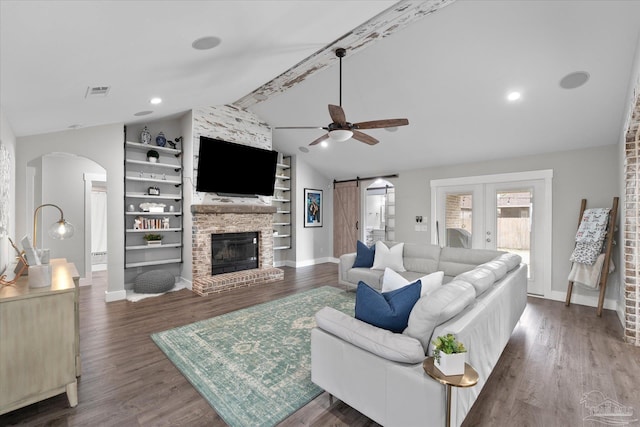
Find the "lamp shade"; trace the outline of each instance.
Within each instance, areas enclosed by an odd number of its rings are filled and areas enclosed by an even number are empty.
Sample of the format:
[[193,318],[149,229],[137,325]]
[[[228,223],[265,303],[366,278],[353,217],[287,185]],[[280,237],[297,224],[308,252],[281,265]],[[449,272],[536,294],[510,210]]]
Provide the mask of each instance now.
[[37,241],[37,214],[43,207],[50,206],[56,208],[60,214],[60,219],[51,225],[48,229],[48,235],[54,239],[62,240],[73,236],[74,232],[74,226],[65,220],[63,212],[59,207],[53,204],[44,204],[37,207],[34,212],[33,223],[33,246],[36,247]]
[[353,136],[353,132],[350,130],[340,129],[337,129],[329,131],[329,137],[333,140],[337,142],[343,142],[349,139]]
[[48,234],[51,238],[56,239],[63,240],[69,238],[73,236],[75,230],[73,225],[64,219],[62,217],[60,220],[54,223],[50,226],[48,230]]

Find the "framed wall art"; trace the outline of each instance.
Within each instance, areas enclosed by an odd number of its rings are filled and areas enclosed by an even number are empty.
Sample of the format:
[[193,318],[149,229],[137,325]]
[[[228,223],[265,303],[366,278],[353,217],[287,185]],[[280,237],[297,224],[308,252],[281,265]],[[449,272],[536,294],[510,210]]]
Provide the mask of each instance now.
[[323,202],[322,197],[322,190],[310,189],[304,188],[304,207],[305,211],[304,222],[304,227],[322,227],[322,206]]

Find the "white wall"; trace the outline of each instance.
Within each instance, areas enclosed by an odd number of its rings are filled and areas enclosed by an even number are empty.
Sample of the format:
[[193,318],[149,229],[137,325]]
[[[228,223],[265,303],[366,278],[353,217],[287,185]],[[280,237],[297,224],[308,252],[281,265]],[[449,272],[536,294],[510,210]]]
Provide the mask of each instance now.
[[7,229],[4,233],[0,230],[0,272],[9,264],[13,263],[16,253],[10,246],[8,239],[10,236],[15,242],[15,182],[15,162],[16,156],[15,154],[16,140],[14,133],[2,110],[0,108],[0,145],[2,145],[8,154],[9,158],[8,171],[5,170],[2,176],[7,173],[9,177],[8,188],[8,198],[7,202],[0,200],[0,203],[8,203],[3,208],[8,216]]
[[[33,211],[28,211],[27,207],[26,192],[27,164],[33,160],[52,152],[72,153],[93,160],[104,168],[107,174],[107,210],[109,235],[108,240],[108,283],[106,299],[108,301],[124,298],[124,223],[123,219],[124,205],[124,187],[123,182],[124,170],[123,127],[122,123],[17,138],[16,149],[16,236],[23,236],[32,232],[30,226],[33,216]],[[81,240],[78,245],[85,245]],[[82,192],[78,197],[84,197]]]
[[52,258],[66,258],[69,262],[73,262],[82,278],[87,278],[85,269],[90,250],[85,245],[85,202],[85,188],[84,173],[105,174],[106,170],[88,158],[66,155],[43,155],[42,170],[42,193],[41,200],[36,200],[36,206],[48,203],[55,204],[63,210],[65,219],[73,225],[75,230],[74,235],[71,239],[55,240],[48,236],[47,231],[49,226],[60,219],[59,211],[51,206],[40,209],[38,227],[37,246],[41,248],[48,248]]
[[[431,212],[430,193],[430,180],[437,179],[548,169],[553,169],[553,203],[552,272],[552,291],[557,291],[564,295],[566,292],[570,267],[569,257],[573,250],[581,199],[587,198],[587,207],[611,207],[613,196],[621,196],[619,182],[620,170],[617,144],[600,147],[532,156],[435,168],[401,172],[399,178],[391,179],[396,188],[396,240],[401,241],[426,243],[430,241],[430,232],[414,232],[415,215],[424,215],[423,222],[429,223],[426,216]],[[610,278],[607,288],[606,296],[608,300],[617,301],[620,281],[618,275],[614,274]],[[597,294],[575,287],[574,295],[593,295],[594,305],[597,304]],[[614,263],[619,266],[619,257],[614,253]]]
[[[321,174],[299,156],[292,156],[294,176],[292,189],[292,210],[299,213],[293,219],[295,226],[295,241],[294,245],[295,263],[297,267],[325,262],[333,260],[333,185],[332,180]],[[304,188],[323,190],[323,205],[321,213],[323,217],[323,227],[304,228]]]
[[195,191],[195,183],[193,173],[194,166],[193,139],[193,114],[191,110],[180,119],[180,122],[184,142],[182,147],[183,153],[183,232],[182,272],[181,277],[190,284],[192,280],[192,238],[191,233],[193,222],[190,208],[193,203],[193,195]]

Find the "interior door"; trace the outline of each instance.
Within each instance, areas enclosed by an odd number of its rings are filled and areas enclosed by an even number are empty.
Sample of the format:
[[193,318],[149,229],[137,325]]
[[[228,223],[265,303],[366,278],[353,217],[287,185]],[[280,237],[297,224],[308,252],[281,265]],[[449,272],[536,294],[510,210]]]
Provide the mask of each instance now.
[[454,185],[433,185],[432,206],[436,232],[433,241],[441,246],[492,249],[517,253],[528,266],[528,293],[536,295],[545,295],[546,280],[550,280],[550,235],[551,229],[550,196],[544,179],[536,179],[516,181],[501,181],[495,176],[491,176],[491,182]]
[[343,254],[348,253],[355,252],[360,228],[359,220],[360,216],[360,190],[358,181],[350,181],[348,182],[336,183],[334,190],[333,219],[334,229],[333,234],[334,248],[334,252],[333,256],[337,258]]

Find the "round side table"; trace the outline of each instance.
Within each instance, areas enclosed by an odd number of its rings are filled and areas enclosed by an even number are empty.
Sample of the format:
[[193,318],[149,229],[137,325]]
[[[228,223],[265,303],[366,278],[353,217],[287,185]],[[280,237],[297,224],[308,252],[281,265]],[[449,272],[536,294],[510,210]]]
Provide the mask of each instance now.
[[431,377],[442,384],[446,386],[446,401],[447,409],[446,426],[450,427],[451,417],[451,387],[471,387],[477,384],[479,378],[476,370],[469,364],[465,363],[465,371],[463,375],[459,375],[445,376],[434,364],[434,357],[427,357],[423,363],[423,370]]

